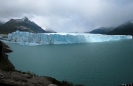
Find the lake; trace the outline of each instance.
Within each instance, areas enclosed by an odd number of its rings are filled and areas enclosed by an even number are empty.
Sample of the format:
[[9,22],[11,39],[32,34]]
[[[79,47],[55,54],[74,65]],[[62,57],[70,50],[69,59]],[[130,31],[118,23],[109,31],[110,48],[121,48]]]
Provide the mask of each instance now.
[[20,46],[19,44],[15,43],[11,43],[7,42],[6,44],[10,46],[13,51],[12,53],[8,54],[10,60],[14,65],[17,70],[28,71],[29,71],[38,75],[43,76],[50,76],[55,78],[58,80],[66,80],[76,84],[82,84],[86,86],[117,86],[121,84],[127,83],[133,83],[133,41],[132,39],[130,40],[125,40],[115,41],[105,42],[93,43],[79,44],[49,45],[29,46]]

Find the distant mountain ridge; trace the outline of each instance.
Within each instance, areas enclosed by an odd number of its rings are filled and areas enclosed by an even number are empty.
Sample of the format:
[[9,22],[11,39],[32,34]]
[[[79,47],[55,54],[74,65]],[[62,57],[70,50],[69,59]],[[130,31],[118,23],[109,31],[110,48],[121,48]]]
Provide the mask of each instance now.
[[133,37],[133,21],[129,21],[125,23],[124,23],[121,25],[120,25],[106,34],[110,35],[132,35]]
[[113,28],[114,27],[109,28],[105,28],[107,27],[95,29],[91,31],[90,32],[90,33],[97,34],[101,34],[114,35],[133,35],[133,20],[126,22],[118,26]]
[[49,33],[56,33],[56,32],[48,28],[44,29]]
[[30,32],[35,33],[50,33],[50,31],[43,30],[42,28],[33,22],[28,19],[27,17],[23,17],[22,19],[11,19],[7,22],[5,24],[1,24],[0,27],[0,33],[2,34],[6,34],[17,31],[17,30],[22,31]]
[[2,25],[6,22],[1,22],[0,20],[0,25]]
[[111,27],[108,28],[106,27],[101,27],[96,29],[95,29],[91,31],[90,32],[90,33],[99,34],[106,34],[115,28]]

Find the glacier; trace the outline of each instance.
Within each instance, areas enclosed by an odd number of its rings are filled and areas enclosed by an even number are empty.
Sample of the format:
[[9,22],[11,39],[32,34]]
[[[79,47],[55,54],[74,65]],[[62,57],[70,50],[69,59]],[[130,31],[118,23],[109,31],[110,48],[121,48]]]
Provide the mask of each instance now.
[[16,42],[21,44],[19,45],[35,45],[50,44],[66,44],[81,43],[97,42],[113,41],[121,40],[126,39],[132,39],[132,36],[128,35],[107,35],[97,34],[81,33],[31,33],[27,32],[15,31],[17,32],[13,32],[9,34],[8,33],[8,37],[7,40],[11,42]]

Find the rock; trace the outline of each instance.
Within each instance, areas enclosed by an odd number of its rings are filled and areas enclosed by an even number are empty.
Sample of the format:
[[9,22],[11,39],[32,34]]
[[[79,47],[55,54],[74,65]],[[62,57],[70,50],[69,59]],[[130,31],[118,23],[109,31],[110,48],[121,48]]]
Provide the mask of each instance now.
[[47,85],[50,86],[56,86],[58,85],[52,84]]
[[4,75],[2,74],[0,74],[0,79],[3,79],[4,77]]
[[[17,71],[8,72],[6,71],[0,70],[0,83],[6,84],[5,83],[9,85],[23,86],[27,86],[25,85],[30,86],[48,86],[48,85],[53,83],[50,81],[45,77],[33,76],[31,77],[28,72],[27,75],[25,72],[24,74]],[[55,86],[54,84],[53,86]]]
[[14,52],[9,48],[4,48],[3,52],[5,53],[9,53]]
[[1,41],[0,42],[0,69],[8,71],[14,71],[15,69],[15,68],[11,62],[9,61],[8,56],[8,55],[4,53],[7,53],[12,52],[12,51],[9,46],[4,43]]

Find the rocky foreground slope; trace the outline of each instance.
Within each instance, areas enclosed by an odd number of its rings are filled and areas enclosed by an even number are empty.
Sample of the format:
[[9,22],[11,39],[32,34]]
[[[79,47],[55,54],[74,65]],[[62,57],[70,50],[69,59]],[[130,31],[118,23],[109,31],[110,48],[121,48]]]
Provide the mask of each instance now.
[[16,70],[15,69],[15,68],[12,63],[8,60],[8,55],[5,53],[9,53],[13,51],[4,43],[0,41],[0,86],[83,86],[81,85],[74,85],[71,83],[66,82],[68,81],[63,81],[61,82],[53,78],[44,76],[38,76],[32,73],[28,72],[23,72]]

